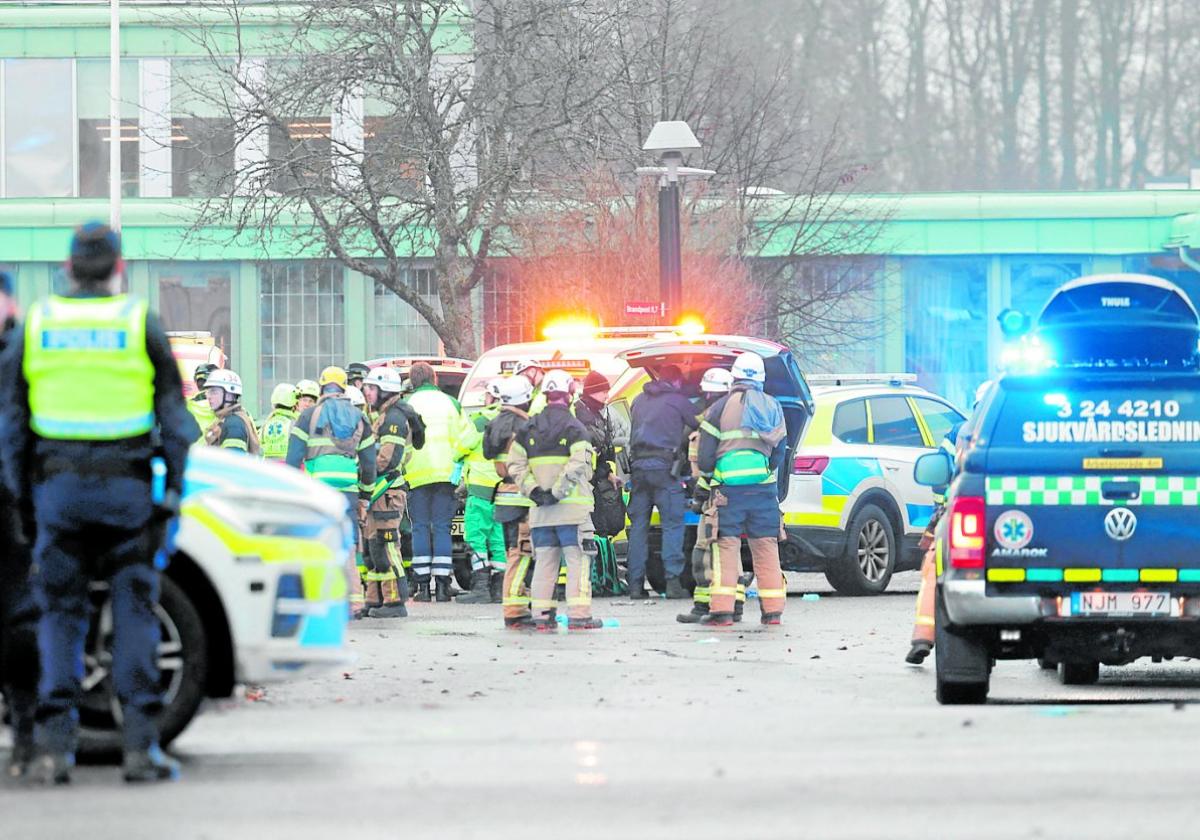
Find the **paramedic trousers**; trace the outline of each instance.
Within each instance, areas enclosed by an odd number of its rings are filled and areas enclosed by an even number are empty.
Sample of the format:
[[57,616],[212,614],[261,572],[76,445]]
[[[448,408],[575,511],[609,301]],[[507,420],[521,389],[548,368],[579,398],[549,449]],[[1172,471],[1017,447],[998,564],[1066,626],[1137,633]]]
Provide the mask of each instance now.
[[506,566],[506,547],[503,525],[495,521],[493,503],[479,496],[467,495],[464,520],[464,535],[471,552],[472,571],[504,572]]
[[763,485],[722,486],[712,492],[722,494],[726,502],[720,509],[718,539],[713,550],[713,584],[710,590],[710,609],[712,613],[733,613],[741,567],[741,537],[745,534],[750,549],[762,613],[780,613],[784,610],[786,594],[779,557],[780,516],[775,483]]
[[412,529],[413,559],[413,570],[419,582],[428,583],[431,577],[451,577],[453,573],[451,528],[453,518],[457,508],[454,485],[448,482],[437,482],[410,489],[408,499],[408,511]]
[[560,560],[565,561],[567,578],[566,587],[567,614],[569,619],[586,619],[591,617],[591,579],[590,556],[584,552],[581,540],[582,525],[556,525],[530,528],[535,560],[531,604],[535,620],[547,620],[556,610],[554,590],[558,577]]

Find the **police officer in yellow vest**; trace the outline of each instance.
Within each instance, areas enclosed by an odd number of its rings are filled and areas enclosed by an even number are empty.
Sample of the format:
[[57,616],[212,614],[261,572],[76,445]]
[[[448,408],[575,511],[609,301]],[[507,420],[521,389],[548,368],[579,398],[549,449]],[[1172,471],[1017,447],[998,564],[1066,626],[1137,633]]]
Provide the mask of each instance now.
[[[323,370],[319,380],[322,396],[315,406],[304,411],[293,425],[286,462],[291,466],[304,469],[309,475],[345,495],[357,542],[359,523],[365,513],[377,475],[376,460],[376,441],[366,417],[346,397],[347,380],[345,370],[332,366]],[[359,618],[366,614],[362,583],[357,568],[352,564],[346,569],[353,617]]]
[[247,414],[241,403],[243,388],[241,378],[231,370],[217,369],[210,374],[206,383],[206,392],[210,406],[214,411],[215,420],[205,433],[205,442],[211,446],[256,456],[261,455],[261,447],[252,418]]
[[298,392],[297,387],[287,383],[280,383],[273,389],[271,399],[272,411],[264,420],[259,430],[259,438],[264,459],[283,462],[286,458],[291,428],[298,415],[296,408],[298,400]]
[[165,558],[169,525],[177,514],[188,447],[199,433],[185,406],[179,372],[165,333],[145,302],[114,292],[122,270],[118,236],[105,225],[91,222],[76,231],[70,249],[71,292],[36,303],[30,310],[22,335],[15,336],[0,364],[0,430],[6,482],[15,495],[25,531],[35,535],[34,593],[42,612],[38,630],[42,670],[36,738],[39,753],[30,776],[42,783],[66,783],[70,778],[79,722],[77,709],[90,604],[89,585],[94,579],[109,581],[114,625],[113,683],[121,705],[125,745],[124,778],[131,783],[175,779],[180,768],[159,749],[155,718],[162,705],[156,654],[162,631],[155,613],[159,588],[158,558]]

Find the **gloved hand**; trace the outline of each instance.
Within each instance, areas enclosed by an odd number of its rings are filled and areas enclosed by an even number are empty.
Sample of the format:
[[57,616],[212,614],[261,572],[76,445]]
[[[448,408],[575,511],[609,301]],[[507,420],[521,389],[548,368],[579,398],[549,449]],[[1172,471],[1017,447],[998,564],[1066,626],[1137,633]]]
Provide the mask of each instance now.
[[559,501],[551,491],[538,487],[530,492],[530,499],[538,506],[547,506],[555,504]]
[[684,494],[689,497],[694,497],[697,487],[697,482],[695,477],[689,476],[683,483]]

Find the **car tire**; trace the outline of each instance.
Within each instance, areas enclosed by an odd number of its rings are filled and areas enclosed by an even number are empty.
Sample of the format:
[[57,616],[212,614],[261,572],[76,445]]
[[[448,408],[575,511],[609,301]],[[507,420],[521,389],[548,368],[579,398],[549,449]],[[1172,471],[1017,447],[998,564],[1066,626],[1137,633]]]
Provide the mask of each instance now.
[[935,616],[935,645],[936,697],[939,704],[946,705],[984,704],[989,691],[991,663],[990,654],[984,645],[975,639],[951,631],[940,591],[936,597]]
[[1063,685],[1092,685],[1099,681],[1099,662],[1092,662],[1076,662],[1070,663],[1066,662],[1058,664],[1059,679]]
[[886,590],[896,566],[897,550],[896,539],[891,521],[883,509],[873,504],[865,504],[854,516],[847,531],[846,547],[841,557],[835,558],[826,569],[826,578],[838,593],[853,596],[878,595]]
[[1058,663],[1054,660],[1044,656],[1036,658],[1038,665],[1041,670],[1050,671],[1055,671],[1058,667]]
[[[180,664],[170,677],[166,677],[166,701],[158,719],[159,740],[162,747],[170,744],[188,725],[195,716],[204,698],[209,671],[208,635],[198,610],[182,588],[167,575],[162,575],[159,604],[163,640],[159,656],[160,664],[169,660]],[[99,761],[120,758],[123,743],[110,674],[85,696],[80,709],[79,757],[84,760]],[[111,646],[99,639],[105,606],[94,612],[88,636],[88,651],[93,657],[103,649],[111,654]]]

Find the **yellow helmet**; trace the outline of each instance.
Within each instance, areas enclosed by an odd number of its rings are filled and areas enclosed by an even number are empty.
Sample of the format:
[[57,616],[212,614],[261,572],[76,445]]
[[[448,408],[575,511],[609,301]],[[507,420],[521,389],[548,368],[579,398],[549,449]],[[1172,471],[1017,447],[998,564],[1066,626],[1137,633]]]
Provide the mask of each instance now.
[[322,389],[329,385],[335,385],[344,391],[347,385],[347,376],[346,372],[343,368],[335,366],[329,366],[322,371],[319,377],[318,383]]

